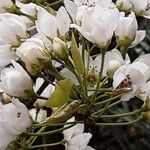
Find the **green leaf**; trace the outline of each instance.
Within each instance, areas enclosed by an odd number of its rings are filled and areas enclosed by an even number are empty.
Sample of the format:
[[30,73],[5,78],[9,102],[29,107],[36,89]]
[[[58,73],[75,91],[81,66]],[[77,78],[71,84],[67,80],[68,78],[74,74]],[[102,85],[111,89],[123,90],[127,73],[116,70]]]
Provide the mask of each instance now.
[[84,66],[82,58],[78,49],[78,47],[73,33],[72,36],[72,43],[71,52],[73,61],[76,69],[78,73],[78,74],[83,75],[84,71]]
[[67,79],[59,81],[58,82],[56,85],[55,90],[51,96],[49,98],[46,104],[46,107],[60,107],[66,103],[69,99],[69,97],[72,87],[73,83],[70,79]]

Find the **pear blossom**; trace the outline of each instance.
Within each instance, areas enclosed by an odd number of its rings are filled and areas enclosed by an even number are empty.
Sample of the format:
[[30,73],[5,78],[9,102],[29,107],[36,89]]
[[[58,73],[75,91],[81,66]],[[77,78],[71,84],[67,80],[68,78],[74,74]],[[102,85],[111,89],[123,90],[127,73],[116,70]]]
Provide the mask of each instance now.
[[5,13],[6,12],[14,6],[13,1],[11,0],[0,0],[0,13]]
[[[147,62],[147,64],[139,60],[135,60],[132,64],[126,64],[119,68],[115,73],[113,77],[113,87],[117,89],[121,89],[124,88],[129,90],[130,91],[124,94],[123,95],[121,99],[127,101],[134,97],[139,95],[139,91],[140,92],[142,87],[146,84],[147,81],[150,77],[150,66]],[[150,59],[150,55],[146,55],[144,56],[141,56],[141,59],[146,58],[144,57],[147,56],[148,56],[147,59]]]
[[[46,47],[45,43],[40,39],[35,37],[30,37],[32,38],[28,39],[20,45],[17,49],[16,54],[21,58],[23,62],[25,62],[27,68],[30,72],[34,72],[35,71],[36,73],[37,68],[41,68],[44,64],[46,62],[50,59],[50,53],[51,49],[46,49],[50,47]],[[49,46],[51,44],[50,40],[49,42]]]
[[44,9],[40,7],[38,7],[38,12],[37,16],[36,27],[39,33],[40,33],[50,38],[51,39],[57,36],[57,33],[58,31],[61,36],[65,36],[65,35],[69,30],[70,23],[70,19],[68,14],[63,6],[61,7],[60,7],[56,15],[57,16],[55,16],[51,14],[47,11]]
[[137,21],[135,16],[133,12],[131,12],[131,14],[127,17],[125,17],[125,13],[121,12],[120,15],[117,28],[115,32],[117,38],[117,42],[119,46],[123,46],[127,47],[131,45],[132,46],[134,46],[141,42],[144,38],[146,34],[145,30],[138,30],[137,32],[138,26]]
[[11,61],[14,67],[14,68],[12,67],[8,68],[8,67],[3,69],[1,72],[1,76],[0,89],[1,87],[4,91],[6,93],[12,96],[18,97],[26,99],[30,97],[32,94],[33,96],[33,88],[32,81],[30,77],[27,73],[19,64],[14,61]]
[[19,135],[20,134],[26,130],[26,128],[30,126],[31,122],[30,118],[29,117],[29,112],[25,105],[18,100],[13,98],[12,101],[12,103],[4,104],[6,105],[0,104],[0,138],[0,148],[1,150],[5,150],[7,148],[8,144],[15,140],[15,136]]
[[92,13],[88,11],[85,12],[83,16],[82,23],[81,21],[81,26],[75,25],[77,24],[72,24],[71,27],[76,28],[86,39],[102,48],[107,48],[110,43],[115,30],[117,26],[119,17],[119,13],[118,9],[114,8],[112,9],[104,8],[99,5],[96,5]]
[[74,0],[74,2],[73,2],[70,0],[65,0],[64,3],[66,8],[73,20],[77,21],[78,22],[82,21],[82,19],[84,14],[87,10],[91,12],[93,12],[94,7],[98,4],[105,8],[109,8],[112,4],[112,0]]
[[[64,136],[64,140],[68,141],[65,144],[66,150],[95,150],[92,147],[88,146],[87,146],[92,136],[92,134],[90,133],[84,133],[84,124],[78,124],[70,128],[63,131]],[[66,122],[73,122],[75,121],[75,117],[73,117]],[[63,126],[65,127],[69,126],[67,125]]]
[[46,110],[40,109],[38,113],[37,111],[34,107],[33,109],[30,109],[29,112],[33,120],[39,122],[39,123],[45,120],[47,116],[47,114]]
[[14,49],[10,47],[12,46],[10,45],[0,45],[0,71],[6,66],[11,63],[11,60],[15,60],[17,57]]
[[27,38],[28,37],[27,30],[25,23],[20,21],[21,20],[18,20],[14,18],[6,18],[5,16],[1,15],[0,16],[0,44],[11,44],[13,46],[18,46],[20,44],[20,40],[23,39]]

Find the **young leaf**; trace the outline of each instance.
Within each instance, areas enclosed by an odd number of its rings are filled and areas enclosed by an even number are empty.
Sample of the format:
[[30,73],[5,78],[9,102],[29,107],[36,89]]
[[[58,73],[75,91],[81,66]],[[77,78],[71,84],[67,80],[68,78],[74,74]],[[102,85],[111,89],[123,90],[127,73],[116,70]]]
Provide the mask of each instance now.
[[72,36],[72,43],[71,52],[73,61],[76,69],[78,73],[78,74],[83,75],[84,71],[84,67],[82,58],[78,49],[78,47],[73,33]]
[[49,98],[46,104],[46,107],[60,107],[66,103],[69,99],[69,97],[72,87],[73,84],[71,80],[70,79],[66,79],[64,80],[58,81],[58,83],[56,85],[55,90],[51,96]]

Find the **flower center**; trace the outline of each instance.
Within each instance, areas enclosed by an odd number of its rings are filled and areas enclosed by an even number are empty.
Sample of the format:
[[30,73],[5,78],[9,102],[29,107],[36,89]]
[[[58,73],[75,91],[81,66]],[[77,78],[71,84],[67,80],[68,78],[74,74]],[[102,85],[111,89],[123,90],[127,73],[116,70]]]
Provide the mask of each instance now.
[[88,84],[90,87],[94,87],[96,85],[98,77],[98,73],[96,69],[98,68],[96,67],[92,67],[94,68],[90,68],[88,72],[87,79]]
[[82,4],[85,5],[89,7],[95,7],[95,2],[94,1],[92,2],[88,0],[85,0],[87,1]]
[[132,84],[131,79],[129,75],[126,75],[125,79],[120,83],[116,89],[130,88],[132,88]]

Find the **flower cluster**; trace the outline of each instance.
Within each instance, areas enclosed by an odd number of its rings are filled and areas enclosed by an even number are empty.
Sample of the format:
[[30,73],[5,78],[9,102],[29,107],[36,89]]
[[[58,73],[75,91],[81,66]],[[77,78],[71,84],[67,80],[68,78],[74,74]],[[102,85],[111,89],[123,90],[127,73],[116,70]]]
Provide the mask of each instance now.
[[[48,146],[52,146],[65,145],[66,150],[93,150],[92,146],[87,146],[92,137],[92,133],[86,131],[86,127],[91,128],[94,126],[109,125],[113,126],[115,122],[106,121],[104,118],[115,118],[135,115],[136,119],[128,122],[119,122],[114,125],[125,125],[140,121],[145,117],[145,113],[149,112],[150,86],[150,54],[143,55],[131,62],[127,52],[138,44],[146,37],[146,30],[139,30],[137,18],[138,16],[150,19],[150,0],[118,0],[114,2],[111,0],[64,0],[63,4],[57,11],[52,7],[55,3],[50,3],[46,0],[17,0],[14,2],[10,0],[0,0],[0,84],[2,99],[0,105],[0,149],[4,150],[8,147],[14,146],[13,143],[19,143],[15,149],[30,149]],[[110,109],[123,101],[128,101],[135,97],[143,101],[144,105],[135,113],[131,112],[124,114],[112,114]],[[42,143],[38,143],[37,137],[63,133],[64,139],[55,143],[50,143],[51,140],[45,139],[48,144]],[[55,131],[47,126],[56,126]]]

